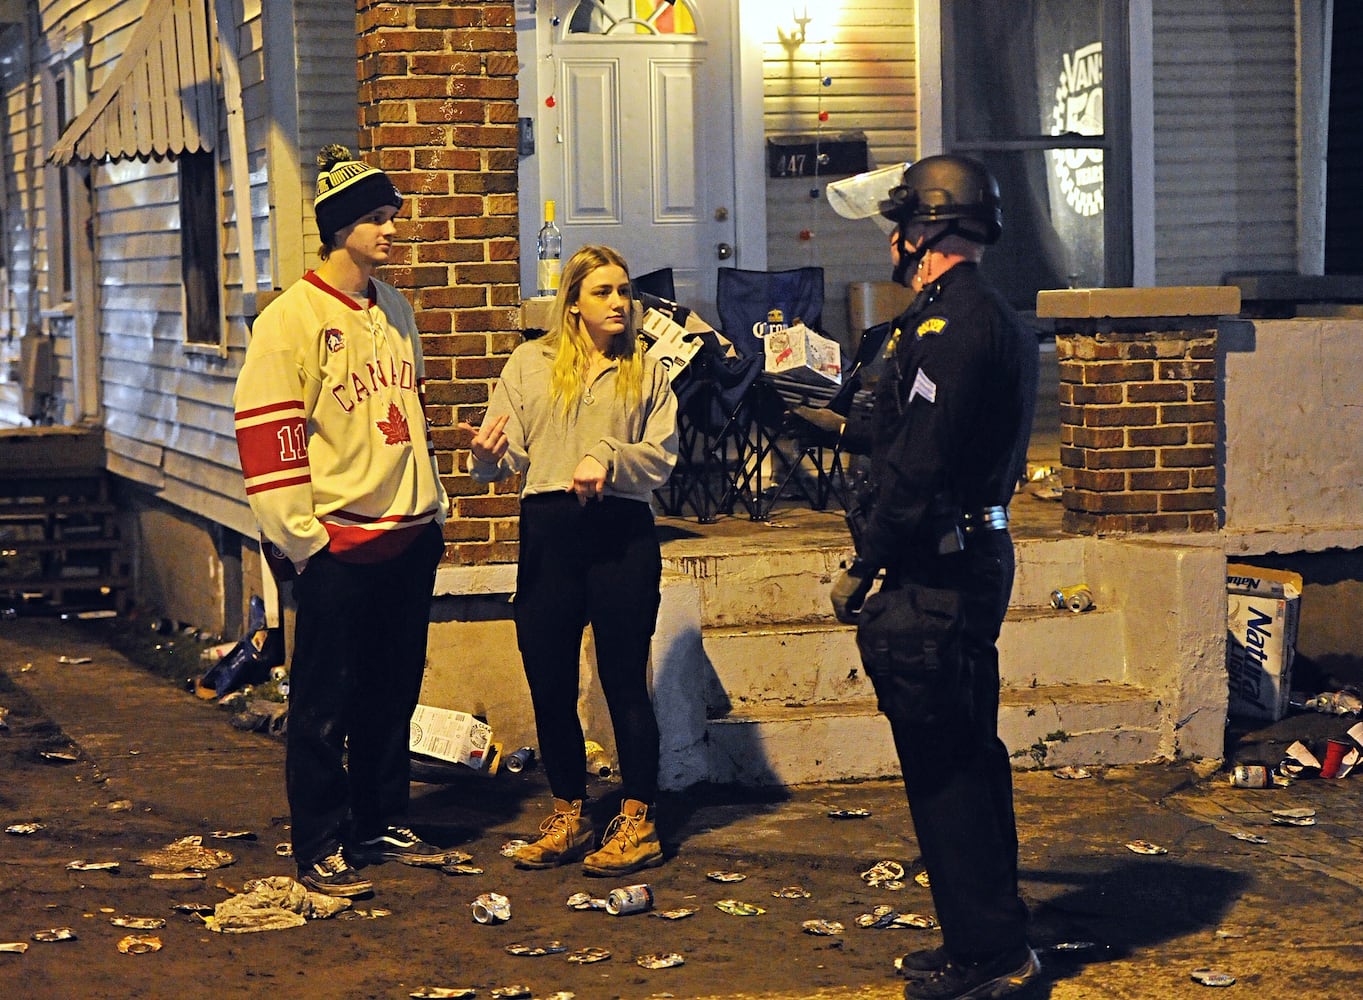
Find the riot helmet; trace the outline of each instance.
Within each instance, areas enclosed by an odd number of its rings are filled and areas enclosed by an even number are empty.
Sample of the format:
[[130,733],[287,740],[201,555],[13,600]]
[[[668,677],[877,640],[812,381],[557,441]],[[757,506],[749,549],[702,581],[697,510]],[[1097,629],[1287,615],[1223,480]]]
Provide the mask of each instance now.
[[1002,233],[1001,201],[997,182],[984,165],[970,158],[952,154],[944,154],[924,158],[908,166],[899,184],[891,189],[880,207],[880,214],[897,225],[913,222],[928,224],[940,222],[952,223],[948,229],[955,234],[978,243],[994,244]]

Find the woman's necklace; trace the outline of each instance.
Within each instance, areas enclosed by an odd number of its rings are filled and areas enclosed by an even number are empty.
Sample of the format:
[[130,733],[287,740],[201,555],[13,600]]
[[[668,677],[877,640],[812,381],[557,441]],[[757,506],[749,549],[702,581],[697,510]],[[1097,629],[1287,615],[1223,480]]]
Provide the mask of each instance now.
[[594,381],[612,363],[608,355],[598,354],[587,361],[583,375],[584,388],[582,398],[584,404],[591,405],[596,401],[592,389]]

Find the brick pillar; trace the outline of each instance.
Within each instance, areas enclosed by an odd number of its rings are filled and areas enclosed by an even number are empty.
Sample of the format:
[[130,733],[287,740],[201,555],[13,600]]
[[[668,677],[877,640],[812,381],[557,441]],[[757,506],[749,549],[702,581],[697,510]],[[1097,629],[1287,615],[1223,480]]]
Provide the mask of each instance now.
[[1239,312],[1239,293],[1232,287],[1044,291],[1038,294],[1038,316],[1055,319],[1059,382],[1064,529],[1083,534],[1130,532],[1198,532],[1219,530],[1220,488],[1216,451],[1219,424],[1216,371],[1217,316]]
[[447,559],[466,564],[515,561],[517,555],[518,507],[514,484],[500,484],[492,490],[468,477],[466,441],[455,425],[463,419],[477,425],[506,357],[519,342],[518,106],[517,59],[513,4],[449,0],[437,2],[357,0],[360,148],[365,158],[388,172],[405,197],[397,234],[400,244],[381,276],[406,292],[416,311],[426,363],[427,408],[443,480],[456,505],[445,531]]

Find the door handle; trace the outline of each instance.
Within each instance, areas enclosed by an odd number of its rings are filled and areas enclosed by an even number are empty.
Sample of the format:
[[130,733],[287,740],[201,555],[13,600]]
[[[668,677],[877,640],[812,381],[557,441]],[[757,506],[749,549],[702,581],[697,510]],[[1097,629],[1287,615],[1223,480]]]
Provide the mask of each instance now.
[[717,245],[717,256],[719,260],[729,260],[733,255],[733,247],[728,243],[722,242]]

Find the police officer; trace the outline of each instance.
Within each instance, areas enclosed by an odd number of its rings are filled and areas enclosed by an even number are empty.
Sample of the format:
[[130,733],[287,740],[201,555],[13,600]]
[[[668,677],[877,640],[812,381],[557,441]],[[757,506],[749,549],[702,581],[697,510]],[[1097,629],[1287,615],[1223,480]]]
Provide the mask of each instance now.
[[[1003,226],[997,182],[981,164],[964,156],[938,154],[910,164],[875,207],[894,226],[889,240],[895,280],[918,293],[888,336],[873,397],[871,475],[862,500],[849,515],[858,559],[834,584],[831,601],[840,620],[858,623],[858,647],[894,736],[915,831],[943,932],[943,947],[907,954],[899,962],[906,997],[921,1000],[1006,996],[1037,983],[1041,967],[1026,938],[1027,911],[1018,894],[1016,834],[1009,755],[997,732],[999,677],[997,642],[1013,584],[1014,554],[1006,507],[1024,468],[1036,397],[1039,355],[1036,337],[979,272],[985,246],[996,242]],[[866,596],[882,571],[881,590]]]

